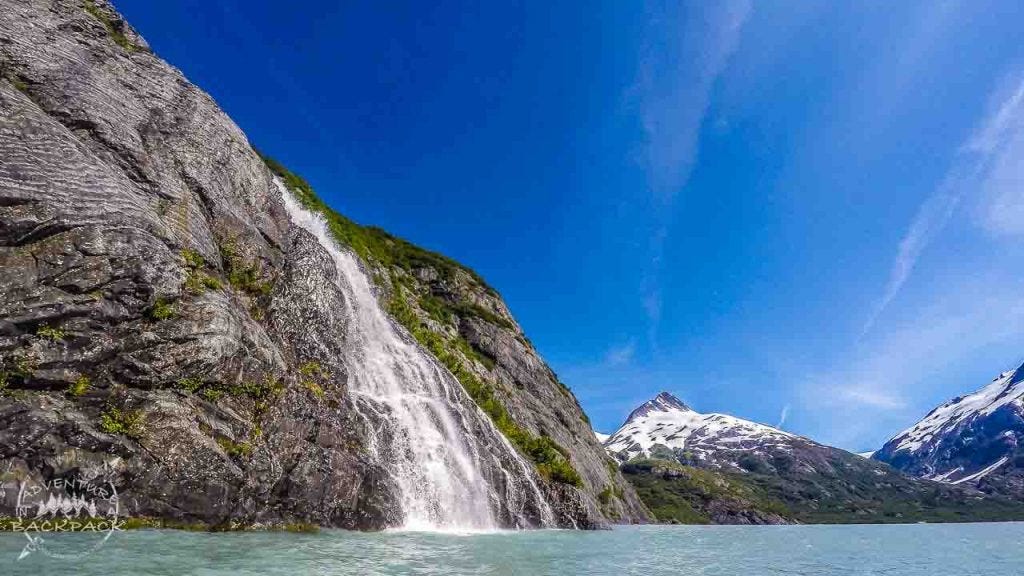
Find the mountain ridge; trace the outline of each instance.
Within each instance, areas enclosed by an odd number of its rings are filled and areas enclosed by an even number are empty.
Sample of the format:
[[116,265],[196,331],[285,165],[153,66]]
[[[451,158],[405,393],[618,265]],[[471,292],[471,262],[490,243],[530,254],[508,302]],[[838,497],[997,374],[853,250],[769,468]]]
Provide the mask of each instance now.
[[[692,457],[702,460],[708,459],[727,443],[734,449],[756,452],[759,444],[778,442],[794,435],[766,425],[724,414],[715,413],[703,414],[697,412],[680,399],[668,392],[661,392],[654,398],[642,404],[631,412],[621,427],[604,442],[605,448],[619,459],[624,461],[641,456],[650,456],[654,447],[663,447],[672,450],[686,450]],[[730,462],[733,468],[740,469],[739,464]],[[719,466],[726,461],[718,460]]]
[[872,457],[915,476],[955,485],[970,485],[988,493],[1024,498],[1024,449],[1020,446],[1024,436],[1024,364],[1013,370],[1004,371],[987,385],[971,393],[956,397],[936,407],[919,421],[891,438]]
[[880,462],[764,425],[723,414],[700,414],[671,394],[662,393],[633,411],[622,426],[604,444],[650,510],[662,521],[692,523],[764,524],[791,523],[882,523],[932,521],[1015,520],[1024,519],[1024,503],[985,494],[971,488],[950,485],[912,477]]

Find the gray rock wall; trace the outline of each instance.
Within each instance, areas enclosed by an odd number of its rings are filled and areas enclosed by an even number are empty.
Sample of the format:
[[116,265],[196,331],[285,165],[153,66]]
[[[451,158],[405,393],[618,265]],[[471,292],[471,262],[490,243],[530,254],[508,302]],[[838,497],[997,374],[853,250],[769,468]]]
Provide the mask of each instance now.
[[[209,522],[272,523],[301,522],[364,529],[380,528],[396,522],[393,490],[384,471],[366,457],[364,421],[354,417],[342,367],[331,361],[345,341],[309,339],[310,330],[333,331],[346,320],[331,313],[335,293],[325,288],[334,269],[309,236],[290,227],[271,174],[241,132],[208,96],[157,57],[106,1],[0,0],[0,479],[6,482],[77,476],[96,468],[117,485],[128,514]],[[582,490],[552,483],[545,488],[562,525],[597,526],[608,520],[645,520],[644,508],[605,457],[573,396],[561,387],[518,330],[468,320],[454,328],[497,360],[491,377],[516,421],[537,434],[548,434],[564,447],[585,481]],[[624,497],[602,507],[595,495],[610,484],[620,486]],[[484,303],[511,319],[499,298],[490,295]]]

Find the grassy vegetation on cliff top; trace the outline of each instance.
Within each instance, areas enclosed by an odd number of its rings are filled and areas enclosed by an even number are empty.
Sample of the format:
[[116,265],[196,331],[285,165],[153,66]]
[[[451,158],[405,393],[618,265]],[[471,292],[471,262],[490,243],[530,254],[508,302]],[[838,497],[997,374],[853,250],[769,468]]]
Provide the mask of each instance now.
[[92,0],[84,0],[83,7],[87,13],[100,22],[107,30],[113,41],[130,53],[141,50],[141,47],[134,44],[124,32],[124,24],[123,20],[116,19],[106,11],[102,9]]
[[297,197],[306,208],[322,214],[327,220],[330,230],[338,240],[352,249],[365,261],[371,260],[385,266],[395,266],[410,271],[417,268],[432,267],[444,278],[452,278],[457,270],[466,273],[478,284],[490,293],[497,295],[496,291],[491,287],[473,270],[444,255],[424,249],[392,235],[378,227],[360,225],[333,210],[317,196],[307,182],[270,157],[260,154],[265,163]]
[[[492,384],[483,380],[465,367],[460,356],[479,359],[485,366],[494,362],[479,354],[461,336],[447,337],[425,326],[401,293],[406,282],[392,271],[396,267],[411,275],[414,270],[427,267],[435,269],[442,279],[453,279],[458,271],[463,272],[490,294],[497,296],[497,292],[472,270],[443,255],[420,248],[379,228],[362,226],[339,214],[317,197],[307,182],[267,156],[261,155],[270,170],[275,173],[304,206],[324,216],[332,233],[339,242],[348,246],[372,268],[375,263],[389,271],[393,291],[388,295],[385,306],[390,315],[401,324],[455,376],[469,395],[516,448],[534,463],[539,474],[553,481],[579,487],[583,485],[581,477],[572,465],[565,450],[549,437],[534,435],[517,424],[496,396]],[[444,322],[455,316],[473,316],[504,328],[512,328],[511,322],[477,305],[467,302],[452,303],[428,296],[417,298],[417,304],[430,316]]]

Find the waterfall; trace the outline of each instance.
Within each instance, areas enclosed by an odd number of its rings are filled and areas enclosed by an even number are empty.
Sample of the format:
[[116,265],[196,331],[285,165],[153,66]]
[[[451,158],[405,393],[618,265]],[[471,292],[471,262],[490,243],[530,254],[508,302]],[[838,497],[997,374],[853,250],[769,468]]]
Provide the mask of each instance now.
[[[279,180],[275,180],[292,223],[315,236],[332,258],[337,269],[337,287],[345,296],[347,324],[342,362],[347,367],[348,387],[369,431],[367,450],[390,475],[396,486],[405,530],[493,530],[502,525],[494,508],[504,506],[515,527],[526,527],[531,524],[524,512],[532,504],[542,526],[553,525],[552,512],[533,479],[532,466],[521,457],[466,394],[460,383],[386,316],[356,255],[337,245],[322,215],[305,209]],[[489,482],[484,469],[495,470],[505,480],[502,494]],[[472,431],[483,432],[491,442],[484,443]],[[379,428],[381,421],[387,422],[389,430],[385,435]],[[371,419],[365,411],[376,411]]]

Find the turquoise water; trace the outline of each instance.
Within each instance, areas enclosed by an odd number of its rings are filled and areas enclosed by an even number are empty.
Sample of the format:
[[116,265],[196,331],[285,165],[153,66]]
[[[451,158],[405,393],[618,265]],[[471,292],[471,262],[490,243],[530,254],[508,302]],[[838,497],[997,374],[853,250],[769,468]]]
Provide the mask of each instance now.
[[[973,524],[959,525],[734,527],[718,526],[662,526],[626,527],[597,532],[541,531],[460,536],[422,533],[357,533],[327,530],[318,534],[246,533],[219,534],[143,531],[116,534],[97,551],[85,559],[61,560],[34,553],[20,561],[16,560],[26,540],[22,534],[0,534],[0,575],[197,575],[380,575],[403,574],[487,575],[523,574],[528,575],[620,574],[657,575],[770,575],[1015,576],[1024,573],[1024,524]],[[90,536],[67,534],[50,536],[54,549],[70,550]]]

